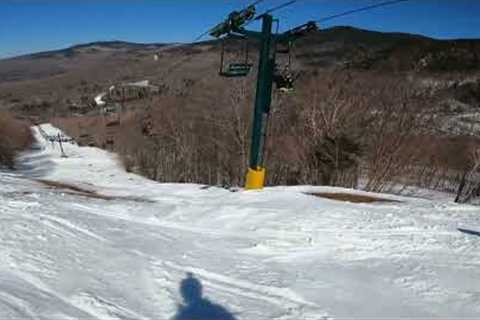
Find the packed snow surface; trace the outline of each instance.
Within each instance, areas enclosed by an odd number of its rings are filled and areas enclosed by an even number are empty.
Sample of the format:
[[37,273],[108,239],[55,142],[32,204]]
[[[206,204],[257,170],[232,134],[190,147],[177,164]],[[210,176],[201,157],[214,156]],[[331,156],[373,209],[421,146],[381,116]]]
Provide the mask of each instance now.
[[[262,319],[295,320],[302,319],[469,318],[480,319],[480,236],[459,232],[457,228],[474,229],[480,227],[480,213],[478,207],[454,204],[451,199],[426,199],[375,195],[399,201],[365,204],[343,202],[310,196],[307,191],[366,193],[338,188],[304,186],[266,188],[263,192],[245,191],[232,192],[220,188],[189,184],[160,184],[124,171],[114,155],[103,150],[63,143],[67,158],[61,157],[58,142],[50,142],[47,137],[58,135],[58,129],[47,124],[34,128],[39,144],[19,158],[19,171],[0,171],[0,319],[144,319],[251,320]],[[63,183],[53,189],[51,181]]]

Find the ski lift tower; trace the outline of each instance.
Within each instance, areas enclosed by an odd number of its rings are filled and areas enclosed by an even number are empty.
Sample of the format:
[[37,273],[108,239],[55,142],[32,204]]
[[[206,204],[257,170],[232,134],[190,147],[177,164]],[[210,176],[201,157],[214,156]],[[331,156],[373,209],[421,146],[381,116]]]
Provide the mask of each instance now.
[[[264,148],[265,144],[267,123],[270,111],[273,79],[275,64],[275,50],[272,50],[277,42],[287,43],[293,41],[317,25],[313,21],[281,34],[272,34],[272,27],[274,20],[271,14],[263,14],[255,17],[255,6],[250,6],[243,10],[230,13],[225,21],[212,28],[209,33],[213,37],[218,38],[229,35],[238,35],[248,38],[257,39],[260,43],[260,49],[254,113],[253,118],[252,136],[250,150],[249,166],[246,178],[245,189],[249,190],[256,189],[260,189],[264,188],[266,170],[264,166]],[[261,32],[245,30],[244,25],[253,20],[262,20],[262,28]],[[249,66],[245,65],[241,70],[247,70]],[[247,76],[248,72],[243,72],[243,76]]]

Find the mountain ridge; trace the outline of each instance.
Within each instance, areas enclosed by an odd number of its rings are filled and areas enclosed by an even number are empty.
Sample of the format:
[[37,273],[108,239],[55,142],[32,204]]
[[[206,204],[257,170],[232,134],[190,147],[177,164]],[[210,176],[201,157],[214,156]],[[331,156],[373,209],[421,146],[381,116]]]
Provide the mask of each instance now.
[[[189,43],[184,43],[174,42],[170,43],[152,42],[134,42],[123,40],[101,40],[76,44],[62,48],[29,53],[5,58],[0,58],[0,61],[5,60],[10,60],[26,58],[33,58],[64,53],[67,53],[72,50],[82,49],[99,46],[102,47],[118,49],[131,48],[137,49],[154,48],[159,48],[167,46],[187,46],[191,45],[193,46],[206,43],[217,42],[214,38],[213,40],[209,40]],[[387,32],[341,25],[318,30],[318,32],[323,35],[332,33],[335,34],[343,33],[347,32],[361,34],[366,34],[401,39],[412,39],[425,40],[435,42],[453,42],[476,41],[480,41],[480,38],[462,38],[442,39],[419,34],[403,32]]]

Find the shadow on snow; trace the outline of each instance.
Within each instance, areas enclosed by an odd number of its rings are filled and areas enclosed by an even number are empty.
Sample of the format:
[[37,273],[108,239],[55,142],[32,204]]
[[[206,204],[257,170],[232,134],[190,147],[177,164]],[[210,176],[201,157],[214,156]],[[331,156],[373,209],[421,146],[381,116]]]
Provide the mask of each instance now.
[[181,281],[180,288],[180,293],[184,301],[184,304],[179,305],[177,313],[173,319],[176,320],[235,320],[235,317],[225,308],[212,302],[207,299],[202,297],[202,286],[199,280],[194,277],[192,273],[187,273],[186,278]]

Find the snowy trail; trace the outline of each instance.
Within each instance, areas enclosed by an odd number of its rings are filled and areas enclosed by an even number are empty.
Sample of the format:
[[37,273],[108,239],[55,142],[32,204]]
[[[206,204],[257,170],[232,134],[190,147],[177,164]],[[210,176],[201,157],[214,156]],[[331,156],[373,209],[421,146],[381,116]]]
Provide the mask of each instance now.
[[[432,201],[421,199],[388,196],[401,201],[397,203],[355,204],[317,198],[302,193],[308,191],[337,191],[342,189],[322,187],[284,187],[268,188],[262,192],[236,192],[185,184],[159,184],[123,171],[113,155],[101,150],[64,143],[67,158],[61,158],[57,145],[53,147],[35,129],[39,144],[36,149],[22,156],[20,172],[0,172],[0,318],[8,319],[173,319],[183,301],[178,287],[188,271],[192,273],[203,285],[204,297],[230,311],[236,319],[302,319],[414,317],[477,318],[480,314],[480,238],[457,231],[460,226],[480,226],[480,215],[477,207],[453,204],[450,199]],[[113,198],[109,200],[92,198],[59,188],[50,188],[34,179],[67,183]],[[49,136],[59,132],[49,125],[41,125]]]

